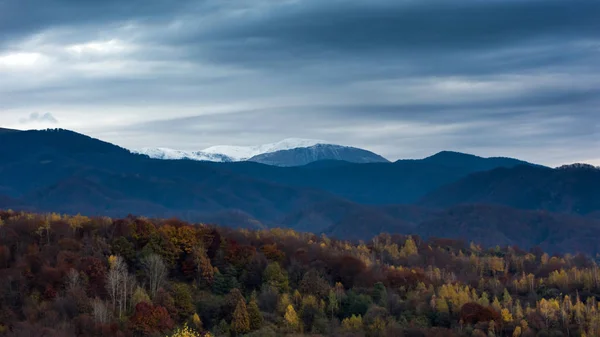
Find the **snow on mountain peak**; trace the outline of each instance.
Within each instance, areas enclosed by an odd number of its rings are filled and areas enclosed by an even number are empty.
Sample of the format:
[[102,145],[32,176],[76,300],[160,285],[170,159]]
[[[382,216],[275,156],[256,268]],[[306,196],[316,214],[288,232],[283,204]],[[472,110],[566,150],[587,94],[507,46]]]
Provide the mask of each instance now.
[[284,150],[288,150],[298,148],[305,148],[320,144],[328,144],[327,142],[319,140],[304,139],[296,138],[289,138],[278,142],[254,146],[235,146],[225,145],[213,146],[200,151],[185,151],[162,147],[152,148],[144,148],[130,151],[134,153],[146,155],[152,158],[176,160],[185,159],[203,161],[230,162],[233,161],[243,161],[258,155]]
[[148,156],[155,159],[176,160],[186,159],[200,161],[229,162],[233,161],[233,159],[227,156],[220,154],[205,153],[201,151],[185,151],[168,148],[158,147],[160,148],[144,148],[137,150],[132,150],[131,152]]
[[294,138],[289,138],[278,142],[254,146],[235,146],[223,145],[210,147],[201,151],[205,153],[218,154],[222,154],[232,158],[234,160],[245,160],[261,154],[284,150],[288,150],[298,148],[304,148],[313,146],[319,144],[327,144],[327,142],[317,140]]

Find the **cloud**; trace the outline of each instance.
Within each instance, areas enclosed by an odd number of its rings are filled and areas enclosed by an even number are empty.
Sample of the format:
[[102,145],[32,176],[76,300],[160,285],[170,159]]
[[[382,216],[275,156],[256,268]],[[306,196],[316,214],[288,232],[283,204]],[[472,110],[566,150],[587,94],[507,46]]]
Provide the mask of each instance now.
[[592,149],[600,147],[600,19],[600,2],[585,0],[398,0],[359,1],[355,0],[252,0],[248,1],[206,0],[134,0],[125,2],[113,0],[0,0],[0,111],[7,126],[20,124],[21,117],[32,111],[61,111],[60,127],[70,128],[129,147],[166,146],[192,150],[219,144],[257,144],[292,137],[318,138],[378,151],[391,159],[423,156],[445,149],[472,152],[482,155],[510,155],[552,165],[598,157]]
[[22,118],[18,121],[22,124],[35,123],[47,123],[54,124],[58,123],[58,121],[51,113],[47,112],[42,114],[35,112],[30,114],[27,118]]

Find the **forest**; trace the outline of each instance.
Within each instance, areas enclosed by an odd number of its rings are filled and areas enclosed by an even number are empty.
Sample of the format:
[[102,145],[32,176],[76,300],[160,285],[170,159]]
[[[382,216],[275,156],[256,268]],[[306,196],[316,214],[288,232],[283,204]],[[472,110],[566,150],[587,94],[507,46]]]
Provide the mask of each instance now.
[[348,241],[280,228],[252,230],[183,222],[177,219],[153,219],[131,215],[120,219],[53,214],[36,214],[0,210],[0,336],[32,337],[93,336],[267,336],[404,336],[409,337],[482,336],[600,336],[600,274],[596,256],[578,254],[550,255],[535,247],[527,251],[515,246],[485,247],[477,243],[442,238],[381,234],[367,241]]

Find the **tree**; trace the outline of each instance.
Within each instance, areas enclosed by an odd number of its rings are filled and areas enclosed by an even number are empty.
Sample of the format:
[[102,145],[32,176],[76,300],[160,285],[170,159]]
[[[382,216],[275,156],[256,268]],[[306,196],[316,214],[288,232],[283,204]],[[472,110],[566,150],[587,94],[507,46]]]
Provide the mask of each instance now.
[[299,326],[299,319],[294,307],[290,304],[287,305],[284,317],[286,325],[290,331],[297,331]]
[[151,254],[141,259],[141,264],[149,283],[149,290],[151,298],[155,297],[158,290],[162,285],[167,277],[168,271],[166,266],[163,260],[159,255],[155,254]]
[[222,313],[222,317],[228,321],[231,321],[233,318],[233,314],[235,310],[239,304],[239,302],[245,302],[245,298],[241,292],[238,288],[234,288],[224,298],[225,302],[222,307],[223,312]]
[[362,316],[358,315],[352,315],[352,316],[343,320],[342,321],[342,330],[346,332],[358,332],[362,330],[363,328]]
[[203,326],[203,324],[198,314],[197,313],[194,313],[193,317],[192,315],[192,322],[196,328],[198,330],[202,330]]
[[289,288],[289,281],[287,276],[281,268],[278,262],[271,262],[266,268],[263,274],[263,279],[266,284],[272,286],[276,288],[281,292],[287,292]]
[[173,328],[174,323],[165,308],[161,306],[155,306],[146,302],[142,302],[135,306],[135,312],[130,321],[133,330],[141,334],[150,335],[159,332],[163,333]]
[[318,298],[323,298],[327,296],[330,287],[328,282],[322,278],[316,270],[312,269],[305,273],[300,283],[299,288],[300,292],[305,295],[309,295],[308,294],[316,296]]
[[225,268],[224,273],[217,271],[214,276],[214,279],[212,285],[213,292],[220,295],[224,295],[229,293],[233,289],[239,288],[240,286],[238,281],[235,276],[236,272],[235,268],[229,266]]
[[207,285],[211,286],[214,278],[214,271],[213,267],[204,247],[205,246],[195,246],[192,251],[193,256],[196,267],[196,273],[198,281]]
[[501,308],[501,313],[502,319],[503,321],[508,323],[513,321],[513,317],[511,313],[508,308],[503,308],[502,310]]
[[186,322],[182,328],[177,328],[170,337],[202,337],[199,333],[188,327]]
[[109,270],[106,276],[106,286],[112,302],[113,310],[114,312],[118,307],[119,318],[123,317],[124,312],[128,309],[130,304],[129,299],[132,295],[135,288],[135,278],[128,273],[127,266],[122,257],[111,255],[109,258]]
[[71,268],[67,274],[66,279],[67,277],[66,284],[66,288],[67,290],[71,290],[75,289],[79,287],[81,283],[80,274],[75,269]]
[[110,318],[110,314],[108,309],[103,301],[97,298],[92,301],[92,316],[95,322],[99,324],[106,324],[109,322]]
[[152,303],[150,298],[144,289],[138,286],[134,292],[132,296],[131,302],[134,307],[138,304],[142,302]]
[[339,310],[339,304],[336,293],[334,290],[330,290],[328,296],[328,305],[327,309],[330,314],[332,320],[334,316]]
[[40,237],[41,238],[45,236],[46,238],[47,244],[50,245],[50,238],[51,224],[54,219],[55,221],[55,217],[54,214],[49,214],[44,216],[41,222],[41,223],[37,229],[37,233]]
[[255,299],[252,299],[249,304],[248,307],[248,312],[250,323],[250,330],[255,331],[253,330],[257,330],[261,328],[263,323],[263,317],[261,312]]
[[380,306],[385,307],[387,306],[387,292],[386,288],[383,283],[379,282],[378,282],[374,285],[373,296],[373,302]]
[[238,303],[234,312],[233,311],[233,316],[231,324],[231,329],[238,335],[246,333],[250,331],[250,320],[245,301],[242,298]]
[[194,312],[194,305],[191,291],[189,286],[185,283],[176,283],[172,285],[172,295],[175,308],[177,308],[178,316],[179,320],[183,320],[190,317]]
[[311,295],[303,297],[301,305],[300,315],[305,331],[310,331],[312,328],[316,320],[325,316],[315,296]]
[[89,222],[90,220],[89,218],[80,214],[75,215],[75,216],[68,218],[67,222],[71,228],[74,236],[77,231],[77,230],[81,229],[85,223]]
[[400,256],[407,257],[409,256],[418,254],[418,249],[415,242],[410,235],[406,240],[404,245],[400,251]]

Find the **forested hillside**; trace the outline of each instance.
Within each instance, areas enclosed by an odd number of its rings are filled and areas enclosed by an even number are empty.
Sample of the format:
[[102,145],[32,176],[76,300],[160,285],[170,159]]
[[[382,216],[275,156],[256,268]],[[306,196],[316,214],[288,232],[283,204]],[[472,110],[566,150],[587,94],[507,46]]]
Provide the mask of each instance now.
[[476,243],[434,238],[424,241],[420,237],[382,234],[366,242],[350,242],[282,229],[258,230],[236,230],[201,224],[188,224],[175,219],[159,220],[131,216],[122,219],[98,218],[3,211],[0,215],[0,335],[18,336],[344,336],[600,336],[600,273],[595,259],[581,255],[549,255],[536,248],[526,251],[514,246],[485,249]]
[[396,162],[359,164],[340,161],[322,161],[299,167],[277,167],[252,162],[210,163],[187,160],[159,160],[132,153],[121,147],[71,131],[58,130],[4,131],[0,135],[0,208],[31,212],[56,212],[74,215],[122,217],[132,214],[162,218],[176,217],[186,221],[210,223],[237,228],[262,229],[279,227],[334,236],[341,239],[368,240],[382,232],[472,240],[487,246],[519,244],[525,250],[538,245],[550,253],[584,253],[594,255],[600,251],[600,219],[597,215],[600,205],[599,170],[592,167],[573,166],[552,169],[509,158],[487,158],[447,151],[419,160],[400,160]]

